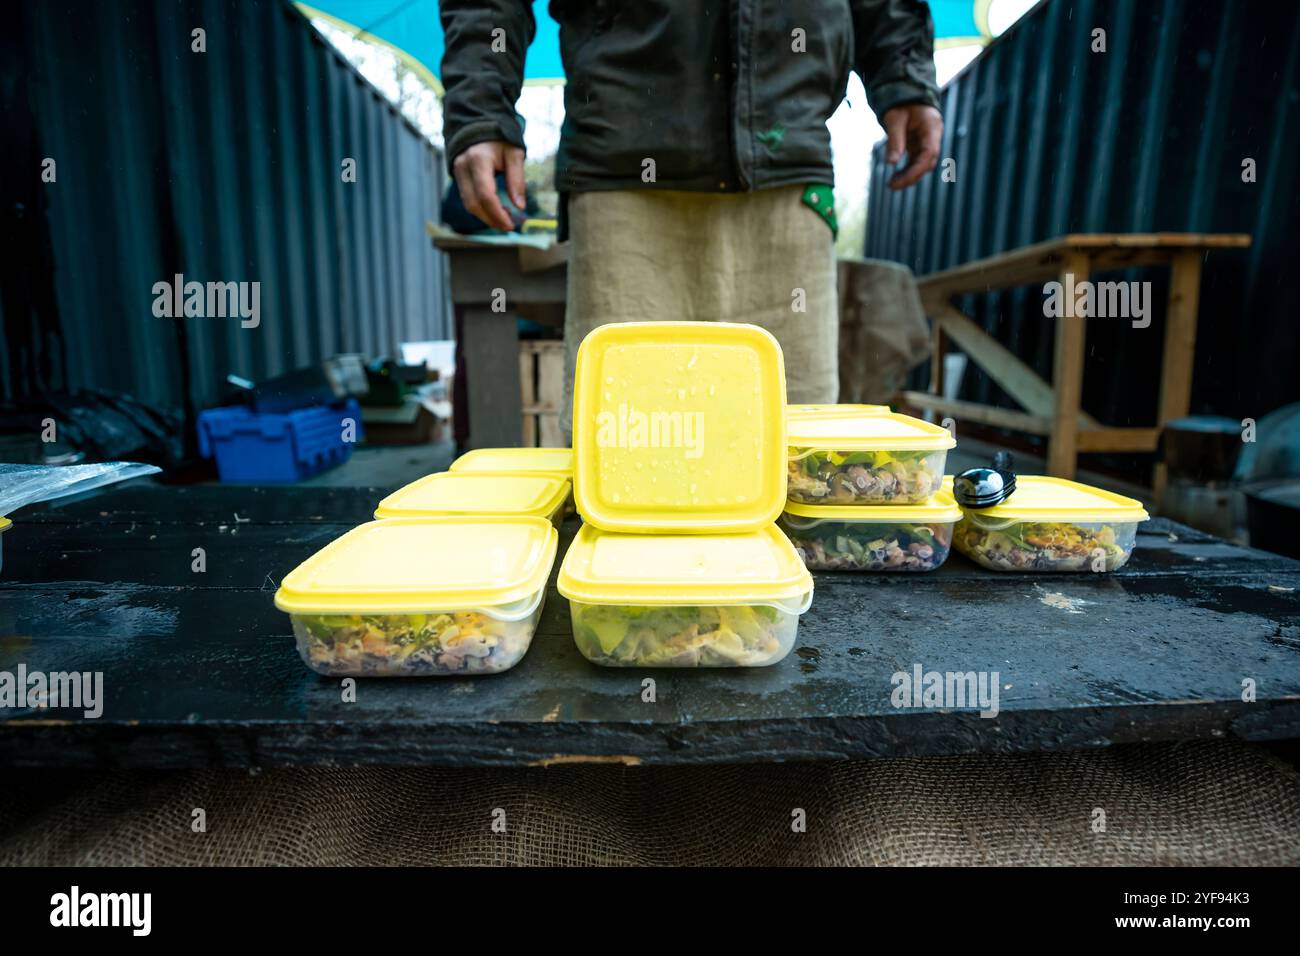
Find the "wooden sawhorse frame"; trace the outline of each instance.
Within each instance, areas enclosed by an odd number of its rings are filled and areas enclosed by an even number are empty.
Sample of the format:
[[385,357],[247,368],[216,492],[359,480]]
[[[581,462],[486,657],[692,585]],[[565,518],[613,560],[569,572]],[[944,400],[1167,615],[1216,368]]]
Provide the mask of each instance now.
[[[1189,413],[1202,259],[1210,249],[1249,247],[1250,236],[1234,234],[1079,234],[1060,237],[918,278],[923,305],[932,320],[932,373],[929,393],[906,391],[901,398],[908,405],[965,420],[1049,437],[1047,469],[1051,475],[1073,479],[1079,452],[1155,452],[1163,424]],[[1098,273],[1150,265],[1168,265],[1171,271],[1156,427],[1106,427],[1080,408],[1085,348],[1085,318],[1076,316],[1056,318],[1053,379],[1050,386],[1029,366],[952,305],[954,296],[1045,283],[1072,275],[1075,285]],[[942,398],[944,352],[949,340],[1026,410],[1020,411]],[[1165,467],[1157,464],[1154,483],[1155,502],[1159,508],[1166,480]]]

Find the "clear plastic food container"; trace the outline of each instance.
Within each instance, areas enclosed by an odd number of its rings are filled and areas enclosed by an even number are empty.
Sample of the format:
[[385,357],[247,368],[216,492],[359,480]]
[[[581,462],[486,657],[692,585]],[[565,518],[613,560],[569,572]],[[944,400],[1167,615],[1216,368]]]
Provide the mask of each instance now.
[[550,522],[540,517],[479,516],[387,519],[358,526],[313,555],[286,576],[275,596],[276,607],[290,614],[299,653],[307,666],[321,674],[356,676],[419,676],[499,673],[515,665],[528,650],[541,613],[548,579],[556,554],[559,536]]
[[605,530],[660,534],[746,532],[773,524],[785,499],[785,380],[782,353],[774,336],[757,326],[717,322],[607,323],[584,337],[576,358],[573,424],[575,500],[583,520]]
[[950,492],[939,491],[923,504],[866,508],[788,503],[779,523],[809,570],[887,571],[928,571],[939,567],[949,554],[954,525],[962,516]]
[[647,535],[604,532],[584,523],[563,561],[558,579],[559,592],[569,599],[573,631],[578,650],[589,660],[600,665],[652,667],[766,666],[784,659],[796,641],[799,617],[811,604],[813,581],[788,541],[773,524],[759,531],[734,534]]
[[1113,571],[1127,563],[1135,546],[1137,525],[1149,517],[1139,501],[1101,489],[1055,477],[1018,475],[1015,491],[1002,503],[988,509],[961,509],[964,514],[954,530],[953,543],[958,551],[988,569],[1004,571]]
[[[485,448],[470,450],[459,457],[448,467],[451,472],[481,472],[525,475],[532,474],[565,479],[572,482],[574,467],[574,456],[571,448],[516,447],[512,448]],[[566,507],[566,515],[575,511],[571,485]]]
[[432,517],[446,515],[526,515],[546,518],[558,528],[563,518],[571,484],[565,479],[541,475],[498,474],[482,472],[446,472],[429,475],[407,485],[384,498],[374,512],[377,519],[400,517]]
[[927,422],[893,412],[842,413],[829,411],[819,414],[791,415],[788,426],[788,500],[799,503],[840,505],[921,504],[941,488],[947,451],[957,444],[947,430]]

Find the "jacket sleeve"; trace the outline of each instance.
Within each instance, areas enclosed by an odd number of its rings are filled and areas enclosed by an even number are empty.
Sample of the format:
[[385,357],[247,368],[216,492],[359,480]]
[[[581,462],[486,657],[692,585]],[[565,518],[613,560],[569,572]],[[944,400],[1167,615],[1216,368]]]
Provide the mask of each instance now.
[[[449,167],[459,153],[479,142],[499,139],[524,148],[523,129],[514,107],[522,88],[525,53],[535,34],[536,26],[530,0],[442,0],[440,6],[445,45],[441,68],[444,89],[443,110],[445,150]],[[504,50],[494,50],[494,30],[504,30]]]
[[912,103],[924,103],[939,108],[938,92],[933,58],[934,28],[928,4],[919,0],[852,0],[852,8],[855,44],[855,66],[864,84],[869,104],[883,124],[883,115],[892,107]]

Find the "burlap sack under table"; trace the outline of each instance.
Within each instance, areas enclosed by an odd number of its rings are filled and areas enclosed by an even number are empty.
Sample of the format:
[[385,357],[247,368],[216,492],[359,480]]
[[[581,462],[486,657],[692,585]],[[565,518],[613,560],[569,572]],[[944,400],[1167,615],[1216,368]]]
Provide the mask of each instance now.
[[[267,865],[522,864],[765,865],[925,864],[1282,865],[1300,864],[1300,774],[1263,746],[1220,741],[1118,746],[1103,750],[1041,754],[906,758],[821,763],[677,768],[565,766],[542,769],[382,769],[110,772],[32,771],[12,775],[0,798],[0,865]],[[195,807],[206,811],[207,833],[192,832]],[[795,811],[804,810],[806,833],[792,830]],[[497,810],[504,812],[505,832],[491,828]]]

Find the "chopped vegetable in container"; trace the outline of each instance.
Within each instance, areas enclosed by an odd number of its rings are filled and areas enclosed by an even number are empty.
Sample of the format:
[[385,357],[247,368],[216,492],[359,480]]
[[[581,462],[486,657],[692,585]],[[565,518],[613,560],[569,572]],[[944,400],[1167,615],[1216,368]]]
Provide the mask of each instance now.
[[879,506],[870,508],[788,503],[779,523],[809,570],[889,571],[930,571],[941,565],[948,557],[954,524],[961,518],[961,512],[950,494],[942,490],[920,505]]
[[773,525],[751,532],[720,534],[644,535],[603,532],[585,523],[575,538],[561,566],[557,587],[570,603],[573,632],[578,649],[589,660],[600,665],[653,667],[766,666],[784,659],[796,642],[799,617],[811,604],[813,581],[786,538]]
[[455,516],[430,518],[392,518],[360,525],[313,555],[286,576],[275,596],[276,607],[290,614],[300,656],[309,668],[326,675],[373,676],[419,676],[499,673],[515,665],[527,651],[540,618],[548,580],[558,546],[558,533],[548,520],[535,516]]
[[846,414],[828,411],[818,414],[791,415],[788,427],[789,453],[787,467],[789,501],[807,504],[864,505],[922,503],[941,488],[947,451],[957,443],[945,429],[922,420],[892,412]]
[[757,326],[717,322],[664,322],[660,323],[611,323],[593,330],[582,341],[576,360],[573,424],[575,500],[583,520],[605,530],[659,534],[744,532],[770,525],[779,514],[785,497],[785,380],[782,353],[774,336]]
[[1127,563],[1135,547],[1137,525],[1149,517],[1140,502],[1102,489],[1055,477],[1019,475],[1015,491],[1003,502],[989,509],[962,509],[963,517],[954,530],[953,543],[957,550],[988,569],[1008,571],[1115,571]]
[[565,503],[569,496],[569,482],[561,478],[539,475],[498,474],[482,472],[444,472],[426,476],[399,489],[382,500],[375,512],[375,518],[408,517],[430,517],[444,515],[529,515],[547,518],[558,527],[563,518]]

